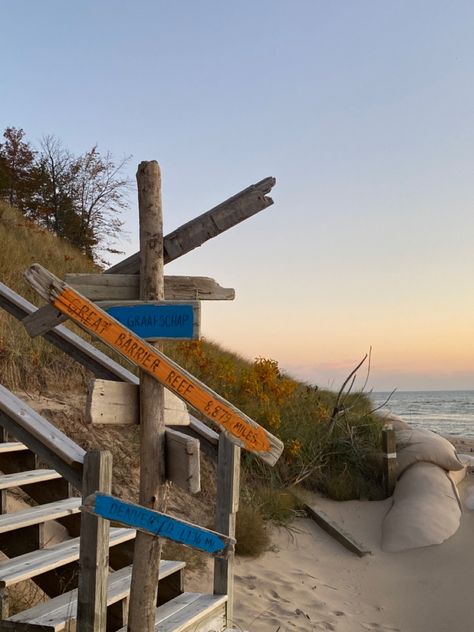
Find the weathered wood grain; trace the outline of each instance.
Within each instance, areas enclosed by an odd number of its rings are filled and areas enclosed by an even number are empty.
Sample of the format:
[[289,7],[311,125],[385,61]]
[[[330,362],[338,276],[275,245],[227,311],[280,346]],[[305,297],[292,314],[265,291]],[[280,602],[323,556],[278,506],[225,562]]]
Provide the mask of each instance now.
[[[109,533],[110,522],[100,517],[85,513],[81,518],[80,557],[80,570],[78,586],[77,627],[82,632],[105,632],[107,619],[107,596]],[[98,491],[111,494],[112,480],[112,456],[110,452],[97,450],[86,453],[84,461],[83,490],[82,488],[83,499]]]
[[[72,273],[65,275],[65,281],[85,296],[96,302],[104,309],[118,305],[124,305],[126,301],[134,304],[139,301],[139,275],[113,275]],[[165,300],[174,301],[229,300],[235,299],[235,290],[231,288],[223,288],[213,279],[206,277],[176,276],[165,277]],[[42,335],[66,321],[68,317],[51,305],[46,305],[23,318],[22,322],[31,338]]]
[[334,522],[330,517],[321,510],[304,503],[304,508],[310,518],[311,518],[324,530],[347,549],[360,557],[362,557],[372,552],[360,544],[341,527]]
[[[94,301],[106,301],[141,300],[139,294],[140,276],[136,274],[119,275],[91,274],[65,274],[65,282],[75,288],[82,294]],[[235,296],[235,290],[231,288],[225,288],[219,285],[214,279],[207,277],[179,276],[164,276],[164,299],[172,301],[203,300],[233,300]]]
[[[276,183],[275,177],[268,177],[243,190],[220,204],[183,225],[165,237],[163,247],[165,264],[170,262],[200,246],[208,240],[215,237],[273,204],[273,200],[267,195]],[[139,270],[139,252],[106,270],[106,274],[137,274]]]
[[395,488],[397,477],[397,465],[396,442],[396,436],[392,424],[386,424],[382,430],[382,445],[384,461],[384,479],[386,492],[388,497],[392,495]]
[[[136,425],[140,424],[139,413],[140,408],[139,399],[139,385],[98,379],[94,379],[89,382],[86,401],[85,422],[97,425],[101,424],[112,425]],[[190,417],[186,405],[177,397],[166,389],[164,396],[164,417],[166,425],[190,425]]]
[[[140,469],[139,503],[150,510],[164,510],[166,489],[165,458],[164,386],[141,367],[140,372]],[[163,227],[161,189],[161,172],[157,161],[140,162],[137,173],[139,216],[140,254],[140,291],[139,300],[144,301],[160,301],[164,299]],[[148,533],[138,532],[135,543],[131,590],[129,602],[129,621],[128,625],[130,632],[152,632],[154,624],[154,612],[157,599],[159,569],[161,553],[161,539],[151,537]]]
[[186,491],[193,493],[197,493],[201,490],[200,471],[200,446],[199,441],[180,432],[167,428],[165,433],[166,445],[166,478]]
[[25,273],[26,278],[39,293],[81,326],[92,333],[127,358],[142,368],[210,420],[220,425],[231,441],[244,448],[251,451],[262,460],[272,465],[277,461],[283,450],[283,443],[265,429],[168,358],[161,352],[132,334],[111,317],[38,264],[34,264]]
[[[240,485],[240,448],[231,443],[222,433],[219,438],[217,475],[216,526],[217,530],[235,539],[236,517],[239,508]],[[233,552],[225,559],[216,559],[214,563],[214,593],[228,596],[226,616],[228,625],[232,623],[234,619],[233,607],[234,595],[234,554]]]
[[165,538],[183,545],[206,553],[212,556],[218,556],[227,557],[234,548],[235,539],[203,527],[161,512],[150,509],[134,503],[128,502],[107,494],[98,493],[91,496],[86,500],[81,508],[83,512],[91,512],[123,525],[132,527],[151,535],[156,538]]

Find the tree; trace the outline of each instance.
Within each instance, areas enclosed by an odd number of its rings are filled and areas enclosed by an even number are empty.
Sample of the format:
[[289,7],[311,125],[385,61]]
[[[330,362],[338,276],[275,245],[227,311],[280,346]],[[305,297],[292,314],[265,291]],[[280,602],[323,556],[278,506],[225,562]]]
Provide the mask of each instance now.
[[77,223],[74,217],[75,212],[73,201],[73,170],[74,158],[70,152],[64,148],[60,140],[52,136],[45,136],[41,142],[41,150],[36,167],[36,204],[31,213],[35,219],[64,238],[75,244],[73,225]]
[[5,197],[11,205],[15,205],[18,209],[24,213],[27,211],[33,190],[33,170],[35,162],[35,152],[28,143],[23,140],[25,135],[23,130],[12,127],[7,127],[3,135],[5,142],[0,145],[0,191],[3,197]]
[[109,252],[113,251],[111,247],[117,236],[122,231],[123,223],[120,218],[120,213],[128,206],[126,192],[130,185],[129,179],[121,174],[123,169],[129,158],[124,158],[117,165],[109,152],[101,156],[96,145],[87,152],[76,159],[72,167],[73,175],[73,204],[79,219],[79,233],[77,237],[77,243],[88,256],[98,255],[99,250]]
[[124,226],[119,215],[128,206],[126,193],[131,181],[121,174],[129,158],[125,158],[117,163],[109,152],[102,156],[96,145],[82,155],[74,156],[54,135],[45,136],[41,142],[39,151],[35,151],[24,139],[24,130],[10,127],[4,131],[5,143],[0,144],[0,194],[30,218],[77,246],[87,256],[103,262],[102,252],[117,252],[111,247]]

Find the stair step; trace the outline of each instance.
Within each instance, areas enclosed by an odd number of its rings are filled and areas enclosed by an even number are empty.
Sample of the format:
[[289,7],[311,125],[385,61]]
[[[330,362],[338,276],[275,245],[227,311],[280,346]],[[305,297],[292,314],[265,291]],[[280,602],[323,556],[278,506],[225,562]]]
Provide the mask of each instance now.
[[30,507],[23,510],[0,515],[0,534],[33,525],[43,523],[50,520],[55,520],[64,516],[79,513],[82,500],[80,497],[73,497],[47,504]]
[[28,447],[23,444],[24,443],[16,442],[3,442],[5,443],[0,443],[0,454],[4,453],[22,451],[28,450]]
[[[6,620],[0,621],[0,630],[27,630],[32,632],[36,630],[44,632],[60,632],[66,629],[67,624],[76,617],[77,605],[77,588],[58,597],[15,615]],[[107,606],[120,601],[128,596],[130,588],[132,567],[128,567],[109,574],[107,593]],[[178,562],[162,560],[160,564],[160,578],[162,579],[180,570],[185,566],[185,562]]]
[[[225,614],[225,605],[227,601],[227,595],[216,595],[185,592],[156,609],[155,632],[207,632],[211,630],[222,630],[226,627]],[[126,632],[127,628],[123,627],[119,632]]]
[[12,488],[61,478],[60,474],[54,470],[48,469],[36,469],[33,470],[5,475],[0,475],[0,490]]
[[[53,546],[49,548],[41,549],[7,560],[0,562],[0,588],[6,588],[24,580],[33,578],[38,575],[78,560],[79,558],[79,552],[80,538],[75,538]],[[111,528],[109,539],[109,546],[112,547],[134,538],[136,533],[134,529],[118,528]]]

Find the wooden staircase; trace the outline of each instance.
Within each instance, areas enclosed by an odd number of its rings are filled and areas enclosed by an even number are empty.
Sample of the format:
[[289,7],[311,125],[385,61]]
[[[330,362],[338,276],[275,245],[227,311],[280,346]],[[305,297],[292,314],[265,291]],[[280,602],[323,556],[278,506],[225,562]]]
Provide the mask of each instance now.
[[[81,516],[84,450],[0,384],[0,550],[9,558],[0,562],[0,630],[15,630],[19,632],[76,630],[77,590],[79,571]],[[214,594],[184,592],[184,562],[163,560],[161,564],[155,630],[165,632],[223,632],[232,619],[232,559],[215,559]],[[188,432],[201,440],[203,450],[218,460],[218,496],[215,528],[223,533],[235,522],[238,494],[238,449],[193,418]],[[109,567],[107,597],[107,630],[113,632],[126,630],[135,530],[111,527],[109,538]],[[62,326],[44,336],[100,376],[136,383],[138,378]],[[29,579],[44,591],[49,600],[11,615],[10,596],[16,584]],[[36,308],[0,283],[0,304],[20,320]],[[49,547],[45,541],[45,524],[52,521],[60,522],[72,538]],[[28,505],[17,511],[7,512],[8,496],[19,491]]]

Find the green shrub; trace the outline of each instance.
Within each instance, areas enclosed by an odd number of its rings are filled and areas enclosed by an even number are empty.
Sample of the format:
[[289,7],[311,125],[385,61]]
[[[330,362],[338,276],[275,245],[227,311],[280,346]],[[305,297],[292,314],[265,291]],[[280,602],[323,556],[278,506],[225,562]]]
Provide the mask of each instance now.
[[267,533],[264,519],[260,510],[254,507],[244,505],[240,507],[236,517],[236,554],[244,556],[256,557],[263,553],[269,545],[269,537]]

